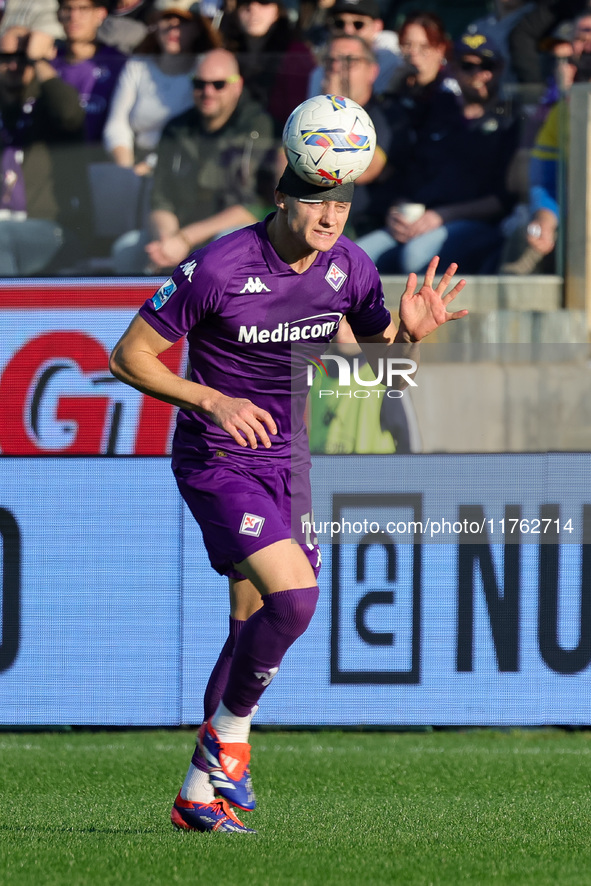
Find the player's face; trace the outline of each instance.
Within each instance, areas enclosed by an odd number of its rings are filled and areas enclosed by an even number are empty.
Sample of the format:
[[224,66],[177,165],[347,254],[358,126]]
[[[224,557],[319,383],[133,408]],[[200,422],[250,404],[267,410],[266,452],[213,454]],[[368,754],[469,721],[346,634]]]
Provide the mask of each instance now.
[[316,251],[324,252],[332,248],[343,231],[349,214],[351,204],[334,201],[327,201],[316,203],[303,202],[291,197],[283,197],[278,204],[279,209],[285,212],[287,225],[291,235],[301,248]]

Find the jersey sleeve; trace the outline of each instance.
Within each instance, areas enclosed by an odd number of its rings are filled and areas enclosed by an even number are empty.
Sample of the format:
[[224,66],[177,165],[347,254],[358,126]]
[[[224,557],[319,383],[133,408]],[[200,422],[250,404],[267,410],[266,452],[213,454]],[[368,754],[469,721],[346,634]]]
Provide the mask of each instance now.
[[346,316],[353,332],[356,336],[367,337],[379,334],[387,328],[391,321],[391,314],[385,306],[383,288],[379,274],[372,260],[359,248],[359,265],[356,274],[359,282],[356,288],[358,294]]
[[176,268],[171,277],[166,280],[153,296],[145,301],[139,310],[140,316],[168,341],[175,342],[186,334],[210,313],[214,312],[219,301],[220,287],[216,274],[208,272],[207,250],[199,250],[190,255]]

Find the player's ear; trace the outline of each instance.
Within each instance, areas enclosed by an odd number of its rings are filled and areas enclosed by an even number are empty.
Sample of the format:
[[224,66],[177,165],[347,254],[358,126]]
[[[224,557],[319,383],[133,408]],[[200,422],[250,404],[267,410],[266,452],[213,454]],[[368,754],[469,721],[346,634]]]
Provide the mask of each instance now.
[[285,197],[286,195],[276,189],[274,193],[275,204],[278,208],[284,211],[286,210],[286,202]]

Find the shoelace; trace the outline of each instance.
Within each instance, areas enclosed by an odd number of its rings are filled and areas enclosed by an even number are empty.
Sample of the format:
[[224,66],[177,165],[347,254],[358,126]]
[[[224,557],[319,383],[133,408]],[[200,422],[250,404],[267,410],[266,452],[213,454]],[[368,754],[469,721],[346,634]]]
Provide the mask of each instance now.
[[219,806],[221,810],[227,818],[221,820],[216,824],[216,828],[223,824],[226,819],[229,819],[236,823],[240,825],[242,824],[235,814],[233,812],[227,801],[222,798],[213,801],[211,805],[214,806]]

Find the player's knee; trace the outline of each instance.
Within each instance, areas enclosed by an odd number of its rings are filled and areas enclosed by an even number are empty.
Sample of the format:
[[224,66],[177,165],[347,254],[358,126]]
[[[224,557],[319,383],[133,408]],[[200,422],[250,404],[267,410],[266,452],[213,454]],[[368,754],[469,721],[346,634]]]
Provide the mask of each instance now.
[[277,592],[266,596],[263,601],[266,613],[276,630],[285,636],[290,637],[294,640],[305,632],[312,618],[318,601],[319,593],[318,586],[307,588],[302,588]]

